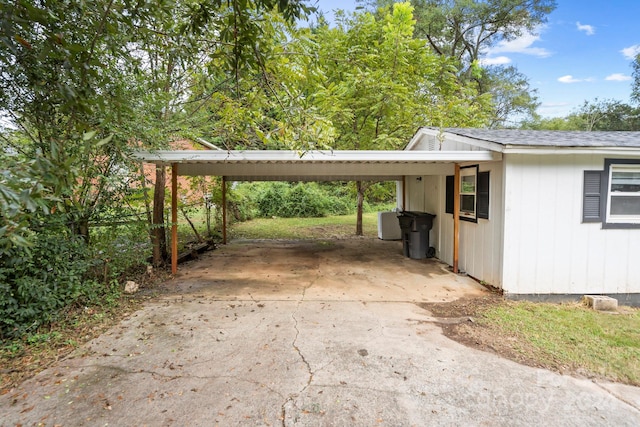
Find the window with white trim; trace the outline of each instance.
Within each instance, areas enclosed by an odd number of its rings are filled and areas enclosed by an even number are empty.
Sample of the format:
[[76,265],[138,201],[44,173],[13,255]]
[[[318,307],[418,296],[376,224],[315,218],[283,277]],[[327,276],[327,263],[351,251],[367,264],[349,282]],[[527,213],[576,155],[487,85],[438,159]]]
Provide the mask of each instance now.
[[640,228],[640,159],[605,159],[604,170],[584,170],[583,203],[583,223],[597,222],[602,224],[602,229],[610,229],[614,228],[623,229]]
[[469,167],[462,167],[460,170],[460,218],[465,218],[474,221],[476,220],[476,208],[477,186],[477,178],[478,166],[471,166]]
[[[489,219],[490,171],[479,171],[479,165],[474,165],[469,167],[462,167],[460,175],[460,219],[467,221],[475,222],[479,219]],[[445,213],[453,214],[454,196],[454,175],[446,176]],[[470,177],[475,177],[473,181]],[[475,188],[472,186],[475,182]],[[467,176],[466,180],[463,176]]]
[[640,164],[618,164],[612,163],[609,168],[606,219],[606,223],[636,223],[640,224]]

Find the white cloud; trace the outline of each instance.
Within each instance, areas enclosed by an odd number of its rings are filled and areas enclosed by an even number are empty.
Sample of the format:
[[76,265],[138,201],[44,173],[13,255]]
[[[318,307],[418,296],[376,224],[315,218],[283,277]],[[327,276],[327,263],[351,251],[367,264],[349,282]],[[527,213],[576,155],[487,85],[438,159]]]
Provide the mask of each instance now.
[[566,76],[559,77],[557,80],[562,83],[576,83],[582,81],[578,79],[576,79],[571,75],[564,75]]
[[522,36],[510,41],[501,41],[493,48],[489,49],[486,55],[490,56],[499,53],[518,53],[541,57],[547,57],[552,54],[547,49],[531,46],[536,42],[540,40],[540,36],[529,33],[522,34]]
[[632,77],[621,73],[615,73],[606,77],[605,80],[610,81],[628,81],[632,79]]
[[587,34],[585,35],[591,35],[595,34],[595,27],[585,24],[581,24],[580,22],[576,22],[576,24],[578,31],[583,31]]
[[559,77],[557,80],[562,83],[571,84],[571,83],[588,82],[592,82],[596,80],[593,78],[587,78],[581,79],[575,78],[571,75],[564,75],[566,76]]
[[567,116],[570,112],[572,105],[573,104],[566,102],[562,103],[543,103],[539,106],[537,110],[540,115],[547,117],[563,117]]
[[488,58],[490,57],[481,58],[479,61],[480,65],[484,66],[499,65],[503,65],[511,63],[511,59],[505,56],[496,56],[498,57],[494,57]]
[[626,58],[630,60],[634,60],[637,55],[640,54],[640,44],[638,44],[622,49],[621,52],[625,57]]

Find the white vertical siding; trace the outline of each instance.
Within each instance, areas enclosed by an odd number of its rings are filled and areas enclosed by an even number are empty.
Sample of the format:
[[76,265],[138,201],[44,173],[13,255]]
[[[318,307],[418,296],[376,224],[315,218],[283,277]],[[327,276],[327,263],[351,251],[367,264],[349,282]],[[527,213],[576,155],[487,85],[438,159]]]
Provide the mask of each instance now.
[[[424,188],[424,202],[422,211],[437,215],[433,222],[433,226],[430,235],[430,246],[437,248],[441,237],[438,231],[441,218],[440,211],[440,205],[444,203],[444,199],[440,199],[438,196],[440,193],[440,188],[445,185],[441,181],[441,176],[423,176]],[[438,256],[436,252],[436,257]]]
[[406,206],[403,210],[412,211],[423,211],[424,209],[425,192],[424,177],[420,176],[405,176],[405,182],[407,186],[406,195]]
[[429,136],[425,135],[413,146],[412,150],[442,151],[480,151],[485,149],[460,142],[447,140],[443,141],[441,148],[440,143],[434,136]]
[[502,285],[505,292],[518,294],[640,293],[640,263],[637,258],[640,253],[640,229],[622,230],[602,229],[599,223],[582,223],[583,170],[603,170],[605,156],[588,154],[555,155],[507,154],[503,160],[505,164],[504,255]]
[[[489,219],[479,219],[477,223],[460,221],[460,241],[458,265],[460,269],[475,278],[497,287],[501,287],[502,271],[502,240],[503,218],[502,188],[503,174],[501,161],[479,164],[479,171],[490,171],[490,188]],[[434,240],[437,257],[450,265],[453,263],[453,215],[445,212],[445,203],[446,189],[445,176],[432,177],[438,181],[437,191],[427,196],[427,203],[432,203],[437,220],[432,231],[432,237],[437,236]]]
[[427,175],[423,176],[408,176],[405,178],[406,190],[406,206],[403,210],[412,211],[427,212],[437,215],[434,221],[432,230],[430,234],[430,246],[434,246],[439,239],[439,235],[436,232],[438,222],[440,218],[437,212],[439,212],[439,199],[437,196],[440,191],[440,177],[435,175]]

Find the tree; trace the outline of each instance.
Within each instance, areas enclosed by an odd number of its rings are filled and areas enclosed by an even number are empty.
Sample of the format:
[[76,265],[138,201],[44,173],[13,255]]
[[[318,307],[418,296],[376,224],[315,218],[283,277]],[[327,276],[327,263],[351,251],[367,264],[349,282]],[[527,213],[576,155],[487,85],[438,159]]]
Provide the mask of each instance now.
[[14,128],[21,132],[3,132],[3,144],[6,150],[28,159],[42,158],[54,165],[50,192],[59,199],[58,210],[66,214],[71,230],[89,240],[88,221],[100,208],[119,198],[113,196],[123,185],[121,167],[124,163],[129,135],[121,124],[130,111],[127,95],[130,91],[130,80],[135,62],[127,50],[128,44],[139,23],[151,11],[149,4],[141,3],[131,10],[126,2],[112,1],[99,1],[89,5],[83,2],[51,2],[35,5],[27,1],[3,2],[2,40],[3,48],[0,52],[0,73],[4,76],[0,85],[0,109]]
[[539,119],[535,121],[529,121],[522,124],[522,128],[526,129],[549,130],[568,130],[591,131],[636,131],[640,130],[640,108],[631,106],[620,101],[611,99],[605,100],[596,99],[592,101],[585,101],[582,106],[567,116],[562,118]]
[[205,65],[206,71],[198,80],[198,84],[194,87],[188,108],[192,113],[190,121],[200,123],[199,132],[208,139],[215,141],[227,149],[312,149],[332,142],[331,126],[310,102],[307,90],[308,74],[314,71],[313,56],[300,50],[299,40],[309,38],[308,29],[296,29],[281,17],[272,13],[261,23],[260,49],[254,51],[254,61],[239,68],[235,74],[230,74],[223,64],[224,59],[217,56],[210,58]]
[[636,108],[617,100],[603,100],[601,101],[596,98],[593,102],[586,101],[574,114],[584,122],[584,130],[589,131],[636,131],[640,130],[640,108]]
[[[228,76],[237,77],[239,68],[259,62],[261,27],[267,14],[275,10],[291,21],[311,11],[302,0],[271,0],[224,2],[197,2],[102,0],[89,4],[81,1],[33,3],[23,0],[12,2],[2,0],[0,68],[0,110],[9,126],[18,129],[26,138],[14,138],[11,133],[3,132],[3,146],[27,158],[42,157],[53,163],[58,177],[51,192],[60,198],[60,210],[68,214],[70,227],[88,241],[89,233],[88,223],[111,205],[120,203],[128,172],[127,155],[134,140],[148,148],[164,146],[169,139],[185,132],[186,121],[184,101],[189,95],[198,63],[205,63],[206,58],[217,58],[222,67],[229,68]],[[152,232],[164,232],[163,226],[157,223]],[[162,190],[155,206],[162,206]],[[163,216],[156,211],[156,222]],[[156,242],[165,240],[157,235]],[[162,169],[158,181],[162,182]]]
[[[538,27],[546,22],[546,16],[556,8],[556,0],[413,0],[416,21],[415,32],[416,37],[426,39],[438,54],[455,58],[468,67],[475,61],[477,61],[485,50],[501,41],[509,41],[521,36],[526,32],[534,32]],[[378,0],[378,5],[385,5],[392,0]]]
[[[491,93],[494,97],[494,117],[491,124],[492,127],[503,125],[509,119],[531,117],[538,105],[535,94],[529,92],[529,85],[525,76],[518,72],[515,67],[492,66],[478,73],[477,68],[482,55],[500,42],[512,40],[526,33],[534,33],[538,27],[546,22],[547,16],[556,6],[555,0],[411,0],[415,8],[414,16],[417,22],[415,28],[415,36],[427,41],[437,54],[455,59],[459,63],[461,75],[465,80],[477,82],[480,93]],[[391,0],[373,0],[366,3],[371,7],[384,6],[394,2]]]
[[633,72],[633,80],[631,97],[632,101],[640,104],[640,54],[637,54],[632,64]]
[[534,117],[539,103],[536,96],[537,90],[531,88],[526,77],[513,66],[493,66],[481,70],[479,75],[475,79],[479,86],[479,93],[490,93],[492,97],[492,112],[489,127],[493,128],[506,126],[511,121],[527,118]]
[[[412,8],[409,3],[396,3],[391,10],[377,16],[370,13],[337,16],[337,28],[319,27],[307,51],[316,53],[319,68],[311,79],[312,85],[309,95],[324,115],[330,119],[336,131],[335,148],[360,150],[375,149],[399,149],[419,126],[469,126],[485,124],[488,97],[477,96],[475,90],[460,83],[456,74],[456,68],[449,58],[433,54],[421,40],[413,38],[415,22],[412,18]],[[368,184],[357,182],[358,216],[356,234],[362,234],[362,205]]]

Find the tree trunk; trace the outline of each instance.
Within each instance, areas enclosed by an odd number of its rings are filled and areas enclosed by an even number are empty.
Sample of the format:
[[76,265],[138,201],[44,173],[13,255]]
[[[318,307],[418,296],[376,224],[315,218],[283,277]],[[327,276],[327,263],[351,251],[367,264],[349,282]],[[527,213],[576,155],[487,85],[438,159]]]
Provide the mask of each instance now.
[[166,232],[164,220],[165,187],[166,175],[166,171],[164,166],[156,166],[156,178],[154,190],[153,215],[152,224],[152,233],[153,261],[153,265],[157,267],[163,265],[168,257],[166,238]]
[[361,181],[356,181],[357,195],[357,210],[356,233],[357,236],[363,236],[363,214],[364,192],[364,188]]
[[76,218],[71,225],[71,230],[73,234],[82,238],[87,245],[89,244],[90,240],[89,224],[88,219],[84,218]]

